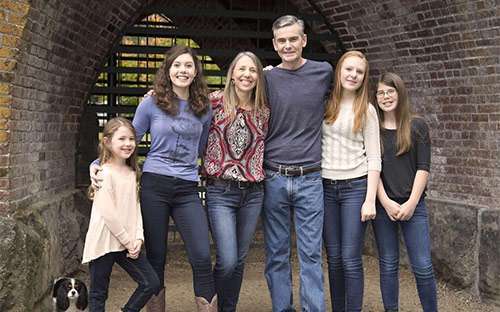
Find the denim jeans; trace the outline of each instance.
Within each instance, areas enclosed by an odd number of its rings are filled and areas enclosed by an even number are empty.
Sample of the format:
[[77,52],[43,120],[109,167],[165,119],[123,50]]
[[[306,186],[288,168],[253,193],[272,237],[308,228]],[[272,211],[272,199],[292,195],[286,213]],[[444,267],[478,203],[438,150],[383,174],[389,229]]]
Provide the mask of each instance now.
[[424,312],[437,312],[436,286],[431,259],[431,244],[427,211],[424,200],[422,198],[415,208],[413,216],[407,221],[391,221],[388,216],[385,210],[382,206],[377,205],[377,215],[373,223],[374,230],[379,254],[380,278],[380,285],[385,309],[398,309],[399,303],[399,235],[398,231],[400,227],[407,249],[410,262],[416,281],[418,293],[422,307]]
[[236,311],[237,304],[242,283],[245,259],[254,235],[259,216],[262,210],[263,198],[263,183],[253,183],[249,186],[241,187],[234,183],[227,183],[223,181],[216,181],[207,186],[207,205],[212,234],[216,247],[216,262],[214,270],[215,281],[217,290],[219,311]]
[[147,257],[158,276],[162,289],[164,285],[164,272],[167,249],[167,241],[169,217],[173,218],[177,229],[182,237],[193,272],[194,293],[198,297],[203,297],[210,302],[215,293],[215,286],[211,264],[208,221],[205,211],[201,205],[196,182],[190,181],[168,176],[145,172],[141,176],[141,206]]
[[367,182],[366,178],[361,179],[341,180],[334,181],[323,179],[325,211],[323,235],[327,256],[331,303],[333,311],[361,311],[362,307],[364,282],[362,255],[366,222],[361,222],[361,208],[366,196]]
[[273,312],[294,311],[292,293],[291,267],[290,261],[292,216],[294,221],[300,270],[300,298],[302,310],[312,312],[325,311],[323,284],[322,259],[322,241],[321,236],[323,225],[323,190],[320,172],[315,172],[300,176],[285,176],[270,170],[266,170],[265,189],[263,214],[266,254],[266,260],[265,275],[271,295]]
[[141,252],[137,259],[133,259],[126,257],[127,251],[109,252],[108,253],[94,260],[89,263],[90,280],[89,301],[89,308],[90,312],[105,312],[105,302],[108,296],[108,290],[110,277],[114,263],[118,263],[138,284],[138,286],[123,308],[123,311],[140,311],[146,304],[153,294],[157,293],[161,287],[156,273],[147,260],[145,255]]

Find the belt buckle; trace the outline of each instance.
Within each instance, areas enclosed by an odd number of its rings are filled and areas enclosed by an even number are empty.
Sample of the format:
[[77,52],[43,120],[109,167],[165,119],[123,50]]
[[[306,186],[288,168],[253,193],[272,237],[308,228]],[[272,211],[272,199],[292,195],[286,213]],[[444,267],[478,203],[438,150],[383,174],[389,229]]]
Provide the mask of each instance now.
[[[288,177],[293,176],[297,176],[293,174],[291,174],[287,171],[297,170],[300,170],[300,176],[304,175],[303,174],[303,167],[301,166],[285,166],[287,167],[283,167],[284,171],[283,175]],[[281,169],[280,172],[281,174]]]
[[242,190],[247,188],[246,182],[242,181],[237,181],[237,183],[238,189]]
[[286,177],[290,176],[288,174],[288,169],[291,167],[284,167],[284,176],[288,176]]
[[292,170],[294,169],[290,166],[287,166],[279,165],[278,172],[282,175],[287,177],[291,176],[293,176],[288,173],[288,170]]

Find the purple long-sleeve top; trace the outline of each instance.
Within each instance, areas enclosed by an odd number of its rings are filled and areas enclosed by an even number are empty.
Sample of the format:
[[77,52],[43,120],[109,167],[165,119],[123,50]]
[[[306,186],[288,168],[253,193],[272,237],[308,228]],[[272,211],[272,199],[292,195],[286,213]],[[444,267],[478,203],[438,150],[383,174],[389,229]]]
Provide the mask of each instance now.
[[143,167],[143,172],[148,172],[175,177],[191,181],[198,181],[198,157],[203,154],[206,145],[212,113],[211,109],[206,113],[200,117],[195,116],[189,108],[186,100],[179,100],[179,114],[175,116],[167,114],[156,105],[156,97],[152,96],[148,96],[138,105],[133,121],[133,125],[136,131],[137,140],[141,140],[148,131],[151,135],[151,145]]

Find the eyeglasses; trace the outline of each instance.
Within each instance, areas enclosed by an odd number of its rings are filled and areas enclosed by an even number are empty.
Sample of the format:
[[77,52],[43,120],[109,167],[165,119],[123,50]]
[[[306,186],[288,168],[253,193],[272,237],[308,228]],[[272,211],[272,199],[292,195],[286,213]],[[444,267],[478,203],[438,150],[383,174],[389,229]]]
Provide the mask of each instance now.
[[394,89],[390,89],[386,90],[380,90],[376,92],[376,96],[382,98],[386,96],[386,95],[390,97],[394,96],[396,94],[396,90]]

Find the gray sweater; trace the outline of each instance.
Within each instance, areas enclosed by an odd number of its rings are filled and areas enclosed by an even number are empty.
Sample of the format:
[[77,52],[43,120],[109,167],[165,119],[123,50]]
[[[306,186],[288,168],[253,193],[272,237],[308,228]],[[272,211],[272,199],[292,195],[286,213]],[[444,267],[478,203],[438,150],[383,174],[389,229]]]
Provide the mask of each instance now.
[[312,166],[321,164],[321,127],[324,116],[325,106],[332,84],[332,67],[329,63],[307,60],[305,64],[296,70],[289,70],[276,67],[265,73],[267,91],[271,114],[268,135],[266,141],[264,156],[265,160],[280,164]]

